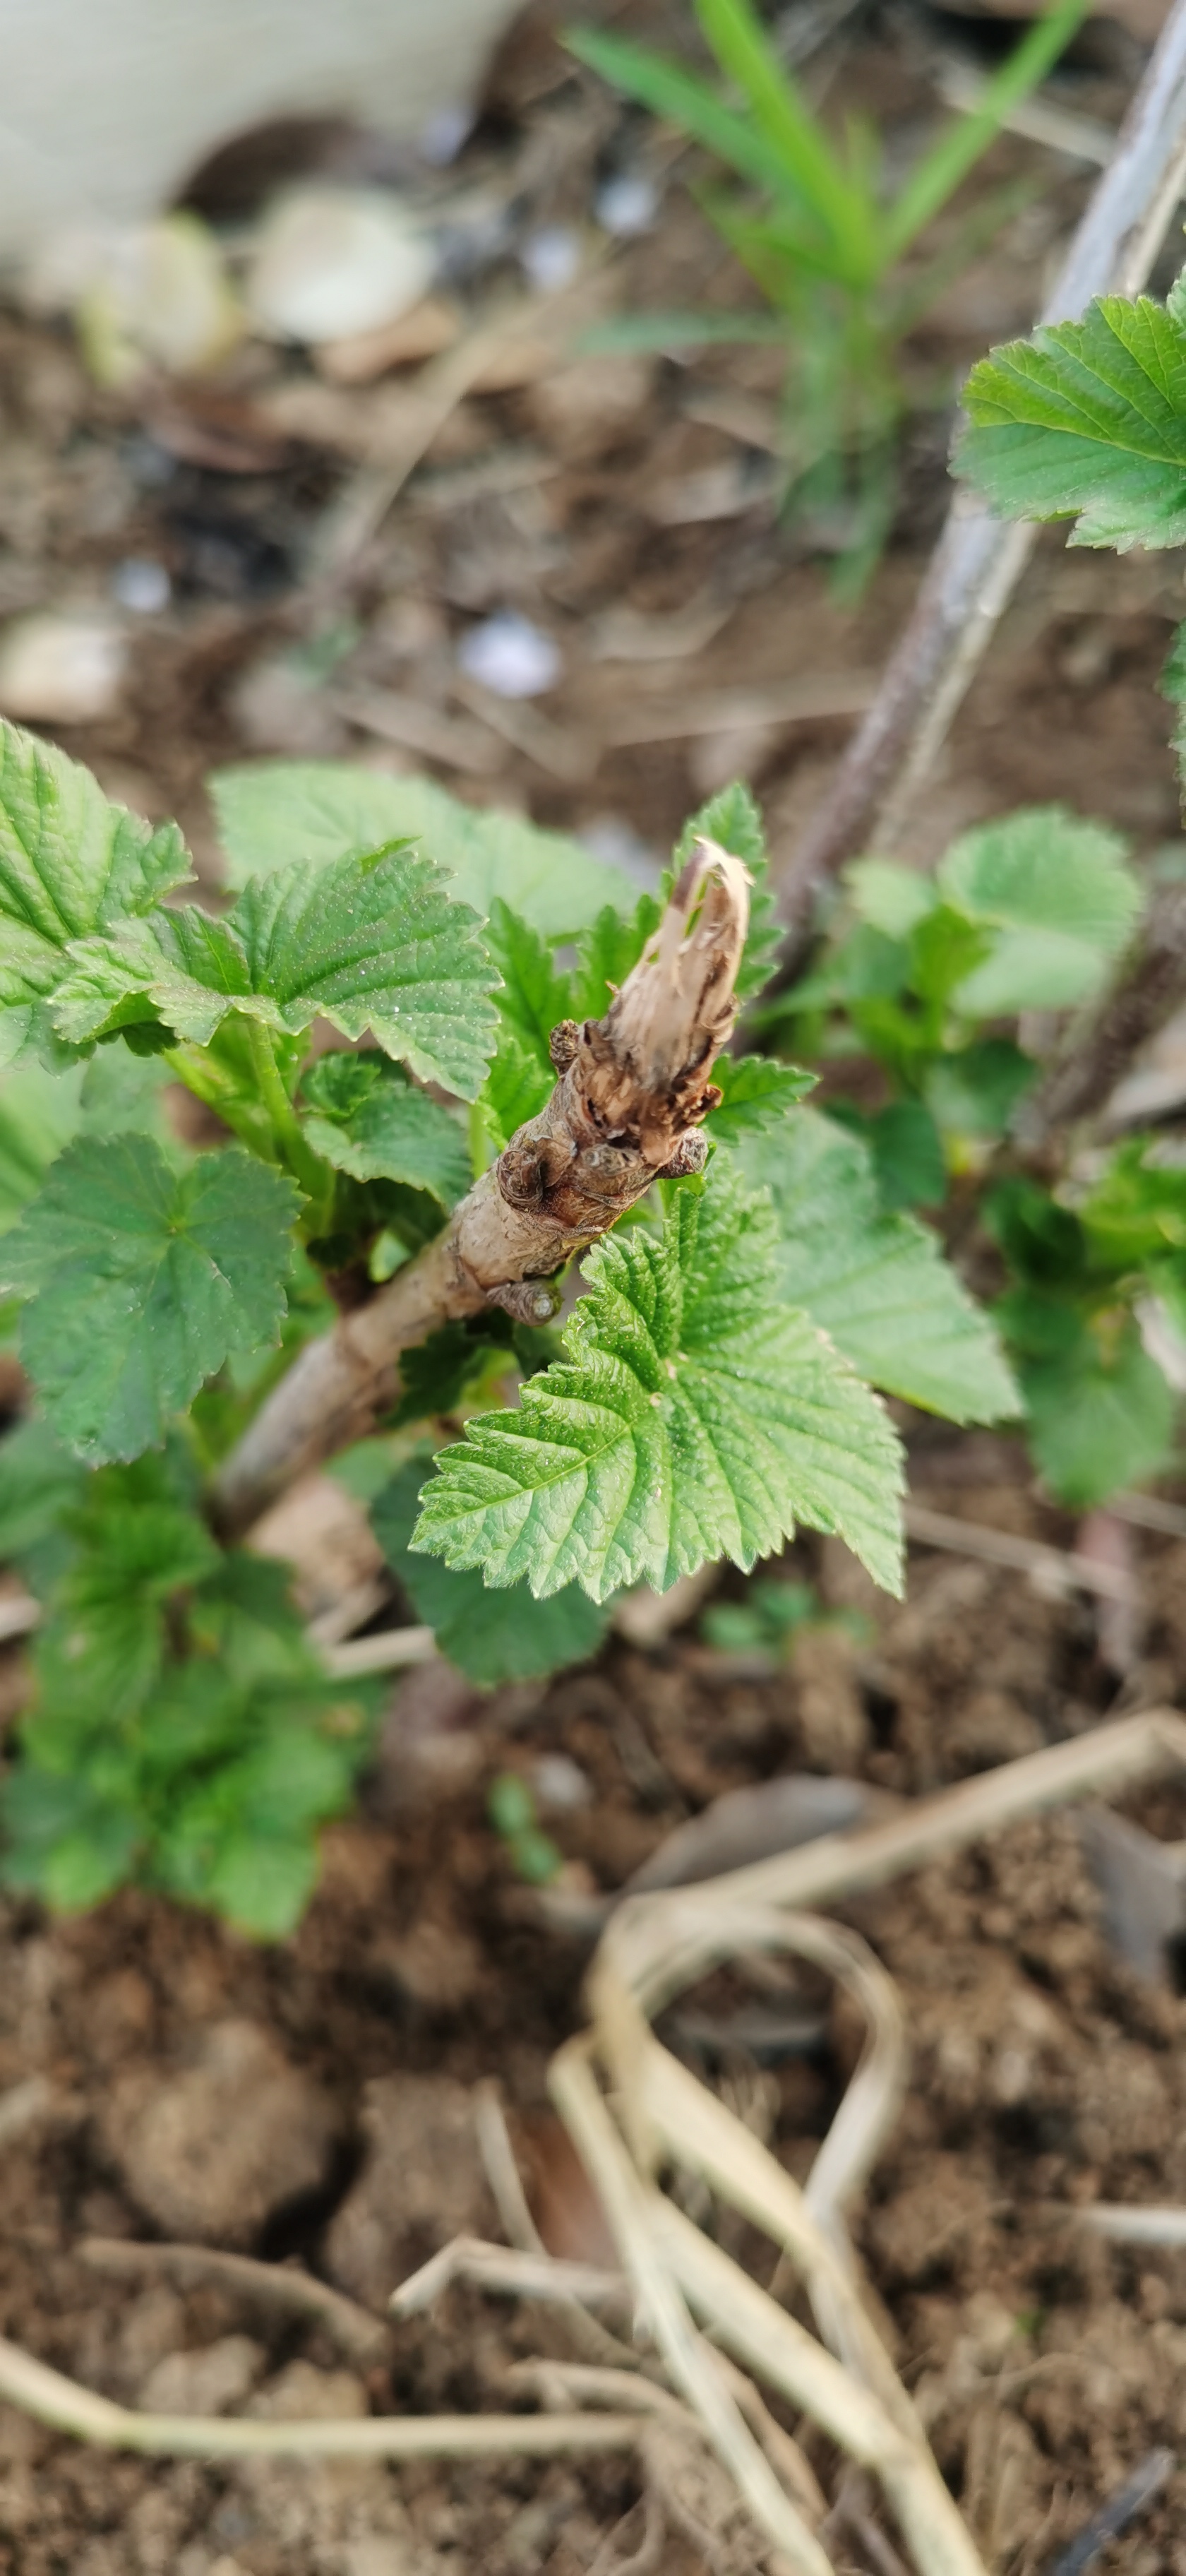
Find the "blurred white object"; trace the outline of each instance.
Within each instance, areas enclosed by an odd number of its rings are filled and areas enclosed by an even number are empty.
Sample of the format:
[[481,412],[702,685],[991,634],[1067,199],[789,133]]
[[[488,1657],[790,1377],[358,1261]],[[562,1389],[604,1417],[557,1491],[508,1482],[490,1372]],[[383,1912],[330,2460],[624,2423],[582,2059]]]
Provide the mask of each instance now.
[[622,171],[607,179],[597,193],[595,204],[596,219],[603,230],[615,238],[631,238],[645,233],[654,223],[659,209],[659,194],[654,182],[643,172]]
[[347,189],[318,184],[287,190],[268,211],[258,234],[246,281],[246,299],[254,323],[273,338],[316,344],[376,330],[400,317],[422,298],[433,277],[437,259],[431,242],[390,193],[376,189]]
[[195,373],[218,364],[243,335],[246,317],[226,273],[220,245],[196,216],[176,212],[146,225],[71,226],[48,241],[26,268],[23,284],[25,303],[41,313],[73,312],[87,365],[101,385],[125,386],[152,365],[174,374]]
[[579,235],[567,227],[549,226],[528,237],[523,244],[520,254],[520,263],[529,282],[538,292],[556,292],[570,284],[577,274],[581,263],[581,245]]
[[126,640],[117,624],[95,612],[33,612],[10,622],[0,635],[0,710],[8,716],[33,723],[84,724],[97,721],[112,713],[119,701],[127,660]]
[[465,634],[457,649],[458,664],[469,676],[503,699],[526,699],[542,694],[557,684],[563,669],[562,656],[553,638],[515,610],[498,611]]
[[410,139],[422,135],[431,117],[473,95],[489,52],[519,3],[514,0],[336,0],[163,0],[5,0],[0,16],[4,84],[0,106],[0,254],[28,252],[51,230],[71,222],[138,221],[168,203],[211,152],[259,124],[286,117],[348,117]]
[[590,1805],[593,1795],[592,1785],[586,1773],[568,1756],[560,1751],[541,1755],[533,1765],[532,1778],[537,1799],[543,1807],[557,1811],[572,1811]]
[[612,814],[595,818],[578,830],[576,837],[591,854],[608,864],[622,869],[635,883],[648,892],[658,892],[665,863],[662,855],[644,840],[629,821]]
[[117,604],[136,615],[158,615],[169,605],[172,587],[167,568],[155,558],[129,557],[117,564],[110,578],[110,591]]
[[418,138],[421,155],[432,167],[448,167],[458,156],[473,128],[474,118],[472,108],[454,103],[442,106],[429,117]]

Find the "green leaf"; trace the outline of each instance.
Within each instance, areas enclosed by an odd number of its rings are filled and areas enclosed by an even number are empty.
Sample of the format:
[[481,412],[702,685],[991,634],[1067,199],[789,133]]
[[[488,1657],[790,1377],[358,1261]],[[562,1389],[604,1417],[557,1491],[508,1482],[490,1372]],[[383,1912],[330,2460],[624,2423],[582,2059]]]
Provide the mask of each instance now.
[[501,1151],[525,1121],[537,1115],[551,1096],[556,1077],[550,1058],[545,1066],[536,1048],[521,1045],[508,1023],[503,1030],[479,1102],[494,1151]]
[[926,1098],[939,1128],[961,1138],[997,1137],[1006,1131],[1016,1105],[1035,1079],[1036,1062],[1007,1038],[989,1038],[943,1054],[934,1063],[926,1076]]
[[1011,1175],[996,1184],[986,1196],[981,1213],[987,1231],[999,1245],[1012,1272],[1023,1281],[1063,1294],[1087,1275],[1086,1241],[1078,1216],[1025,1175]]
[[845,881],[858,918],[894,941],[906,940],[917,925],[934,909],[937,899],[933,880],[914,869],[873,857],[851,863],[845,872]]
[[938,872],[938,885],[948,904],[972,923],[996,932],[991,951],[957,986],[954,1000],[962,1013],[978,1017],[1071,1005],[1094,997],[1131,934],[1140,909],[1140,888],[1126,862],[1124,838],[1102,825],[1085,821],[1056,806],[1024,810],[964,834],[947,853]]
[[332,1166],[361,1181],[386,1178],[429,1191],[446,1210],[467,1194],[472,1177],[464,1133],[455,1114],[411,1083],[399,1067],[375,1051],[361,1053],[329,1052],[316,1059],[303,1075],[304,1130],[313,1148]]
[[732,344],[782,345],[786,337],[786,322],[782,317],[741,310],[734,315],[709,312],[663,312],[614,315],[580,333],[573,344],[576,356],[680,352],[687,349]]
[[607,905],[580,939],[576,985],[571,1007],[573,1018],[599,1020],[604,1016],[616,991],[621,988],[662,917],[662,907],[656,897],[643,893],[629,917]]
[[814,1088],[817,1076],[757,1054],[737,1058],[724,1054],[713,1063],[712,1080],[723,1093],[721,1105],[711,1113],[708,1132],[716,1141],[732,1145],[743,1134],[780,1126],[789,1111]]
[[967,1294],[931,1232],[911,1217],[883,1213],[869,1149],[822,1114],[805,1107],[776,1139],[746,1140],[738,1155],[748,1179],[769,1183],[778,1223],[777,1277],[782,1295],[803,1306],[861,1373],[889,1392],[960,1422],[988,1422],[1012,1416],[1019,1409],[1017,1393],[992,1324]]
[[971,424],[958,444],[953,465],[1003,516],[1039,520],[1074,517],[1071,543],[1126,551],[1134,545],[1159,548],[1186,542],[1186,324],[1174,306],[1110,296],[1091,303],[1084,320],[1049,326],[994,351],[973,369],[963,396]]
[[921,1101],[905,1100],[891,1103],[870,1118],[865,1134],[872,1151],[881,1203],[888,1210],[940,1205],[946,1196],[947,1176],[941,1138],[931,1112]]
[[577,840],[533,825],[517,815],[469,809],[429,780],[390,777],[341,762],[265,762],[218,770],[209,781],[232,885],[303,859],[322,867],[349,852],[364,853],[403,837],[414,839],[453,880],[449,891],[486,919],[497,895],[552,942],[573,937],[608,903],[629,914],[637,892],[625,872],[594,859]]
[[295,1930],[316,1884],[319,1864],[316,1843],[307,1837],[284,1840],[277,1837],[248,1834],[229,1841],[209,1875],[205,1890],[206,1898],[235,1930],[262,1941],[282,1941]]
[[883,229],[870,171],[862,170],[850,131],[849,169],[833,149],[823,125],[800,92],[789,66],[781,59],[750,0],[695,0],[698,21],[725,78],[739,87],[747,103],[755,132],[775,151],[782,175],[781,195],[794,189],[822,232],[844,254],[846,270],[855,282],[876,278],[888,255],[877,243]]
[[81,1066],[69,1067],[56,1074],[34,1063],[0,1074],[0,1232],[7,1229],[38,1190],[50,1165],[76,1132],[80,1119]]
[[544,1600],[535,1600],[525,1586],[501,1590],[488,1590],[478,1571],[457,1571],[435,1559],[410,1553],[425,1465],[423,1461],[404,1467],[372,1505],[371,1522],[387,1561],[408,1594],[418,1618],[434,1630],[440,1651],[477,1683],[485,1687],[556,1671],[594,1655],[608,1626],[608,1609],[595,1605],[575,1582]]
[[88,770],[0,718],[0,1063],[10,1063],[27,1044],[56,1062],[62,1056],[42,1007],[59,982],[70,941],[113,930],[143,913],[191,873],[188,854],[174,823],[152,828],[106,798]]
[[1021,1362],[1020,1375],[1027,1408],[1029,1443],[1039,1472],[1052,1493],[1070,1509],[1088,1509],[1128,1486],[1140,1483],[1164,1469],[1172,1456],[1177,1400],[1161,1371],[1144,1350],[1136,1324],[1127,1316],[1113,1336],[1084,1333],[1075,1351],[1065,1359]]
[[1045,78],[1085,16],[1089,0],[1058,0],[1030,28],[1008,58],[985,83],[981,97],[972,111],[953,120],[916,162],[892,210],[887,228],[886,249],[888,259],[899,257],[947,203],[1015,110]]
[[192,905],[155,913],[152,919],[125,926],[116,936],[75,942],[53,1006],[54,1026],[66,1040],[85,1042],[157,1017],[178,1037],[206,1046],[231,1007],[273,1027],[281,1023],[270,997],[255,991],[243,943],[228,921],[213,918]]
[[573,1016],[575,994],[573,979],[555,969],[548,944],[501,899],[493,900],[487,931],[488,947],[503,981],[495,996],[500,1015],[522,1047],[556,1080],[549,1051],[549,1035],[558,1022]]
[[1176,708],[1177,720],[1171,736],[1171,745],[1177,757],[1180,776],[1186,773],[1186,621],[1176,628],[1173,643],[1159,682],[1160,693]]
[[659,1240],[639,1228],[602,1241],[585,1264],[588,1287],[564,1335],[569,1357],[524,1386],[519,1410],[480,1417],[468,1425],[466,1442],[444,1452],[425,1495],[414,1546],[459,1567],[477,1567],[495,1588],[525,1576],[540,1599],[577,1579],[595,1601],[643,1579],[664,1590],[682,1573],[723,1554],[744,1567],[784,1544],[797,1522],[840,1533],[889,1589],[900,1582],[899,1446],[884,1413],[802,1313],[778,1305],[776,1237],[769,1202],[744,1193],[722,1160],[702,1190],[681,1187]]
[[1186,1248],[1186,1172],[1178,1165],[1159,1158],[1159,1148],[1148,1138],[1134,1137],[1115,1148],[1110,1162],[1078,1212],[1094,1268],[1119,1275],[1173,1258],[1180,1259]]
[[352,1039],[371,1029],[386,1054],[406,1060],[416,1072],[473,1098],[483,1078],[496,1022],[487,997],[493,978],[471,910],[450,900],[434,864],[398,846],[315,866],[293,866],[249,882],[228,919],[215,921],[192,907],[132,926],[117,939],[82,943],[54,1004],[57,1028],[77,1040],[104,1034],[151,1008],[181,1036],[206,1046],[229,1011],[296,1036],[321,1014]]
[[234,1149],[202,1155],[180,1176],[149,1138],[128,1136],[72,1144],[53,1167],[42,1193],[2,1244],[0,1278],[11,1291],[33,1299],[22,1327],[22,1356],[54,1432],[90,1462],[131,1457],[162,1441],[168,1416],[183,1409],[229,1354],[276,1342],[285,1307],[283,1286],[291,1258],[289,1232],[299,1201],[292,1182]]
[[0,1439],[0,1562],[8,1563],[38,1556],[59,1530],[64,1515],[77,1496],[83,1473],[76,1459],[63,1449],[43,1422],[34,1416],[18,1424]]
[[512,1367],[512,1347],[493,1336],[482,1317],[473,1324],[451,1321],[400,1356],[401,1393],[391,1424],[395,1429],[453,1414],[469,1392],[488,1371],[494,1353],[500,1353],[505,1369]]
[[703,836],[743,862],[752,877],[748,936],[736,987],[739,1002],[747,1003],[760,993],[777,965],[782,933],[770,884],[767,853],[761,813],[748,787],[736,781],[708,800],[686,824],[674,852],[673,871],[676,876],[691,854],[695,840]]
[[649,48],[584,27],[566,36],[567,49],[607,81],[706,147],[741,176],[800,208],[808,203],[791,164],[750,119],[722,103],[707,84],[675,62]]
[[68,1914],[92,1909],[110,1896],[129,1874],[139,1841],[136,1817],[117,1807],[105,1807],[96,1800],[78,1829],[59,1838],[48,1852],[39,1881],[40,1889],[52,1910]]

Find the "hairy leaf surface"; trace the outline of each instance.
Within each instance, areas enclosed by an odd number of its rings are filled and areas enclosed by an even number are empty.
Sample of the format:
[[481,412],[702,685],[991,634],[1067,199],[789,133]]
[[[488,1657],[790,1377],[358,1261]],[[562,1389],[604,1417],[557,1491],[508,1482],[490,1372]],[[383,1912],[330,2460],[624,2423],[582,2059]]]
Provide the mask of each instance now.
[[956,450],[955,467],[1003,516],[1041,520],[1074,517],[1071,543],[1126,551],[1134,545],[1159,548],[1186,542],[1186,300],[1179,280],[1166,305],[1111,296],[1092,302],[1084,319],[1044,328],[992,352],[973,369],[963,396],[971,422]]
[[1131,933],[1140,909],[1140,886],[1126,863],[1126,841],[1111,829],[1055,806],[1025,809],[964,834],[949,849],[938,870],[938,888],[952,909],[994,934],[990,951],[958,984],[954,998],[960,1011],[978,1017],[1073,1005],[1093,997]]
[[448,1108],[411,1083],[400,1067],[374,1051],[359,1054],[330,1052],[316,1059],[303,1076],[304,1127],[310,1143],[326,1161],[360,1181],[387,1178],[429,1191],[445,1209],[453,1206],[468,1190],[472,1176],[463,1128]]
[[774,897],[770,889],[767,851],[761,813],[749,788],[735,781],[706,802],[684,827],[674,854],[674,870],[676,874],[690,855],[696,838],[706,837],[743,862],[751,876],[749,929],[736,989],[740,1003],[750,1002],[763,989],[777,962],[781,936]]
[[494,1151],[501,1151],[524,1122],[539,1113],[549,1099],[555,1083],[555,1073],[550,1061],[544,1064],[537,1049],[521,1044],[509,1026],[504,1027],[479,1100]]
[[0,1063],[10,1063],[27,1043],[57,1062],[62,1055],[42,1006],[59,982],[69,942],[113,929],[141,915],[190,873],[190,861],[177,827],[170,822],[155,829],[107,799],[90,772],[58,750],[0,719]]
[[426,1469],[424,1461],[405,1466],[372,1504],[371,1522],[387,1561],[409,1595],[418,1618],[434,1630],[440,1650],[469,1677],[485,1687],[559,1670],[596,1653],[608,1623],[608,1610],[593,1603],[576,1582],[546,1599],[535,1599],[525,1585],[499,1590],[488,1589],[479,1572],[456,1570],[434,1558],[409,1553]]
[[814,1088],[817,1077],[796,1067],[757,1054],[737,1058],[724,1054],[713,1064],[712,1080],[723,1093],[722,1105],[711,1113],[707,1132],[718,1142],[733,1144],[743,1135],[781,1126],[786,1114]]
[[748,1139],[738,1150],[742,1168],[752,1180],[769,1183],[778,1225],[776,1273],[781,1294],[802,1306],[862,1373],[887,1391],[959,1422],[992,1421],[1016,1414],[1020,1402],[992,1323],[967,1295],[930,1230],[908,1216],[884,1213],[869,1151],[862,1141],[816,1111],[803,1109],[777,1138]]
[[115,939],[87,941],[77,951],[54,1005],[57,1029],[76,1040],[105,1034],[153,1010],[181,1037],[207,1045],[228,1012],[240,1013],[278,1031],[299,1035],[320,1014],[354,1039],[370,1029],[388,1054],[405,1060],[419,1073],[473,1098],[482,1081],[496,1023],[488,998],[494,979],[470,908],[452,902],[433,863],[402,847],[282,869],[248,884],[229,918],[215,920],[191,906],[132,926]]
[[485,937],[502,981],[495,996],[498,1013],[519,1044],[555,1081],[548,1044],[554,1025],[574,1014],[575,980],[555,967],[548,943],[500,899],[494,899]]
[[1129,1316],[1109,1343],[1086,1328],[1065,1357],[1023,1360],[1020,1365],[1030,1447],[1039,1472],[1052,1493],[1071,1509],[1090,1509],[1131,1484],[1138,1484],[1168,1467],[1173,1452],[1177,1399],[1160,1369],[1144,1350],[1136,1322]]
[[218,770],[210,781],[231,883],[242,886],[248,878],[303,859],[322,866],[349,852],[363,853],[402,837],[413,839],[451,877],[450,891],[485,919],[499,896],[544,937],[554,941],[574,937],[606,904],[629,914],[637,894],[625,872],[594,858],[573,838],[543,829],[516,815],[470,809],[429,780],[392,778],[342,762],[264,762]]
[[289,1232],[299,1201],[293,1183],[235,1149],[205,1154],[179,1175],[150,1138],[130,1136],[71,1144],[53,1166],[42,1192],[2,1243],[0,1285],[33,1300],[22,1321],[21,1353],[52,1429],[89,1462],[131,1458],[162,1440],[169,1416],[185,1407],[231,1353],[253,1351],[276,1340],[285,1308],[284,1285],[291,1259]]
[[443,1453],[425,1496],[414,1545],[458,1567],[478,1567],[495,1587],[526,1578],[539,1598],[577,1579],[595,1601],[643,1579],[664,1590],[677,1576],[720,1554],[746,1568],[784,1543],[798,1522],[841,1534],[890,1589],[900,1580],[900,1451],[880,1406],[802,1313],[778,1303],[776,1230],[768,1200],[748,1195],[724,1165],[702,1191],[681,1187],[659,1240],[639,1227],[601,1242],[585,1263],[589,1292],[577,1306],[564,1338],[570,1356],[524,1386],[519,1410],[477,1418],[463,1443]]

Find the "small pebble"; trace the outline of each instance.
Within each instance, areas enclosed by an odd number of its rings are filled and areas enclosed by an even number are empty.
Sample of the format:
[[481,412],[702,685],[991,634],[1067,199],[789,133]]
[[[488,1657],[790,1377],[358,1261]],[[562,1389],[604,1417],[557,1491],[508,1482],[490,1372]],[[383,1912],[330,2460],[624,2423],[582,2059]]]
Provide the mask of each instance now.
[[561,653],[553,638],[515,610],[498,611],[473,628],[461,639],[456,652],[460,669],[499,696],[509,699],[530,699],[554,687],[563,669]]
[[434,250],[417,222],[389,191],[309,186],[288,190],[267,212],[259,230],[247,277],[247,303],[256,326],[271,337],[315,344],[378,329],[415,305],[428,289],[436,263]]
[[573,1811],[590,1805],[593,1793],[589,1779],[577,1763],[562,1752],[542,1755],[533,1766],[532,1781],[536,1797],[541,1806],[556,1811]]
[[528,237],[521,248],[520,263],[529,282],[540,293],[556,292],[571,283],[579,271],[581,260],[580,236],[568,228],[551,225]]
[[659,193],[653,181],[641,171],[619,171],[604,182],[595,198],[595,216],[602,229],[615,238],[631,238],[645,233],[654,223],[659,207]]
[[117,564],[112,573],[109,586],[113,597],[120,606],[137,615],[155,615],[167,608],[171,597],[171,581],[165,566],[153,558],[129,557]]
[[93,613],[35,612],[11,621],[0,638],[0,710],[14,718],[35,723],[85,724],[99,721],[112,713],[120,700],[128,649],[118,626]]

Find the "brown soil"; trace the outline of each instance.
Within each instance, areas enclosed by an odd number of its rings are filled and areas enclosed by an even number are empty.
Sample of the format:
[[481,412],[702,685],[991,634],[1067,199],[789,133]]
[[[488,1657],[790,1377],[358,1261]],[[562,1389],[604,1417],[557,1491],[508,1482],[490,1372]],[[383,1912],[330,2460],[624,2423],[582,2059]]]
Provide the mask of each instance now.
[[[172,1907],[131,1895],[69,1925],[7,1909],[0,2021],[0,2094],[39,2075],[50,2088],[38,2119],[6,2147],[0,2314],[4,2333],[123,2401],[304,2413],[497,2407],[508,2360],[569,2347],[554,2315],[455,2290],[430,2318],[397,2326],[376,2363],[346,2360],[325,2331],[211,2286],[183,2293],[165,2272],[126,2282],[86,2268],[80,2238],[186,2236],[307,2264],[380,2314],[393,2285],[455,2231],[498,2232],[473,2141],[469,2087],[496,2076],[512,2114],[550,2243],[592,2255],[589,2205],[546,2108],[546,2059],[579,2018],[585,1946],[545,1928],[483,1817],[485,1785],[508,1764],[546,1790],[549,1756],[575,1766],[587,1803],[542,1812],[580,1882],[611,1889],[683,1818],[726,1790],[799,1768],[840,1771],[910,1796],[1092,1723],[1112,1696],[1085,1609],[1044,1604],[1012,1574],[916,1553],[907,1605],[860,1604],[875,1623],[862,1648],[741,1677],[687,1633],[649,1657],[617,1646],[593,1669],[432,1721],[424,1675],[397,1693],[361,1818],[329,1836],[323,1886],[296,1940],[263,1953]],[[860,2245],[942,2463],[997,2570],[1035,2572],[1151,2446],[1183,2440],[1186,2263],[1099,2246],[1066,2219],[1068,2203],[1183,2198],[1183,2000],[1130,1970],[1103,1938],[1074,1819],[1019,1827],[852,1910],[902,1990],[914,2049],[910,2096],[859,2228]],[[237,2470],[107,2459],[48,2436],[6,2410],[0,2422],[0,2567],[16,2576],[155,2576],[437,2576],[437,2570],[578,2576],[637,2491],[628,2465]],[[723,1977],[692,1999],[721,2024],[721,2048],[692,2053],[804,2173],[851,2069],[854,2032],[835,2009],[805,2053],[751,2052],[728,2035],[743,1990]],[[976,1485],[941,1451],[918,1488],[927,1503],[1040,1536],[1059,1535],[1004,1444],[982,1443]],[[1186,1546],[1142,1540],[1149,1624],[1136,1697],[1186,1682],[1182,1612]],[[1186,2539],[1186,2480],[1109,2563],[1144,2576],[1179,2568]],[[858,1586],[844,1554],[826,1545],[790,1566],[849,1604]],[[1186,1831],[1182,1796],[1163,1791],[1135,1811],[1164,1840]]]
[[[678,1824],[724,1791],[798,1768],[847,1773],[908,1796],[1088,1726],[1110,1706],[1186,1695],[1186,1547],[1139,1540],[1149,1627],[1120,1704],[1088,1609],[1043,1602],[1016,1576],[916,1551],[906,1606],[886,1606],[829,1547],[795,1567],[873,1623],[868,1645],[760,1674],[707,1657],[691,1631],[649,1657],[615,1645],[594,1669],[485,1703],[419,1674],[397,1693],[361,1818],[329,1835],[321,1893],[291,1944],[258,1952],[201,1919],[132,1895],[75,1924],[10,1905],[0,1917],[0,2326],[32,2351],[123,2401],[309,2414],[495,2406],[508,2359],[567,2346],[556,2318],[458,2292],[364,2367],[285,2312],[147,2271],[134,2283],[86,2268],[79,2240],[189,2235],[324,2272],[380,2315],[393,2284],[458,2227],[495,2228],[472,2141],[468,2087],[496,2075],[513,2110],[550,2242],[579,2251],[590,2216],[545,2105],[548,2054],[579,2021],[583,1945],[544,1927],[483,1816],[491,1775],[564,1754],[586,1803],[545,1809],[544,1822],[584,1884],[614,1888]],[[834,604],[825,563],[776,522],[767,467],[778,371],[757,351],[670,362],[569,363],[459,406],[334,606],[359,632],[326,684],[284,701],[258,681],[308,630],[296,579],[320,517],[375,427],[391,383],[347,396],[297,359],[254,348],[234,362],[217,404],[195,387],[119,405],[90,388],[65,336],[0,315],[0,613],[99,592],[121,557],[157,555],[173,573],[176,603],[137,643],[133,685],[109,721],[62,738],[142,811],[180,813],[208,884],[218,873],[202,774],[251,752],[336,753],[436,771],[455,791],[582,829],[609,819],[660,855],[691,804],[740,768],[764,795],[778,859],[828,777],[849,718],[781,719],[768,693],[798,678],[876,670],[910,600],[945,501],[945,420],[914,434],[896,541],[859,609]],[[1153,2444],[1186,2447],[1186,2262],[1106,2250],[1050,2212],[1073,2201],[1184,2199],[1182,2002],[1168,1982],[1141,1981],[1105,1942],[1074,1823],[1056,1817],[906,1882],[853,1914],[900,1984],[914,2043],[913,2087],[859,2231],[863,2253],[943,2464],[999,2576],[1033,2576]],[[629,2465],[212,2469],[87,2453],[0,2409],[0,2576],[581,2576],[638,2491]],[[1176,826],[1176,790],[1155,683],[1176,601],[1165,559],[1072,556],[1044,541],[917,821],[921,856],[971,819],[1058,796],[1119,823],[1147,851]],[[438,722],[487,723],[455,696],[451,645],[470,618],[507,603],[529,610],[563,644],[564,682],[467,769],[393,749],[350,717],[350,690],[411,691]],[[536,24],[499,75],[498,113],[475,142],[475,174],[529,188],[535,224],[579,219],[617,111],[558,80],[554,47]],[[954,379],[987,338],[1026,325],[1049,248],[1076,216],[1087,182],[1048,156],[1042,194],[931,323],[924,356]],[[723,2075],[801,2172],[850,2071],[852,2034],[838,2011],[809,2051],[761,2064],[730,2040]],[[917,1440],[915,1489],[936,1507],[1059,1538],[1007,1443],[939,1439]],[[624,254],[622,302],[667,308],[728,293],[730,273],[677,185],[654,232]],[[840,39],[836,93],[905,126],[923,98],[916,36]],[[1186,2478],[1099,2565],[1152,2576],[1186,2567]],[[1116,121],[1135,49],[1104,25],[1072,79],[1070,104]],[[1138,1812],[1164,1840],[1186,1835],[1181,1801],[1164,1795]],[[10,2091],[39,2077],[49,2089],[16,2132],[3,2129]],[[729,690],[694,736],[670,731],[671,708]],[[669,2537],[662,2576],[700,2576],[696,2549]],[[1033,168],[1029,147],[1001,143],[990,176]],[[727,2018],[739,1994],[723,1980],[694,2001]],[[624,18],[654,37],[662,11],[638,6]],[[642,706],[655,738],[621,744]]]

